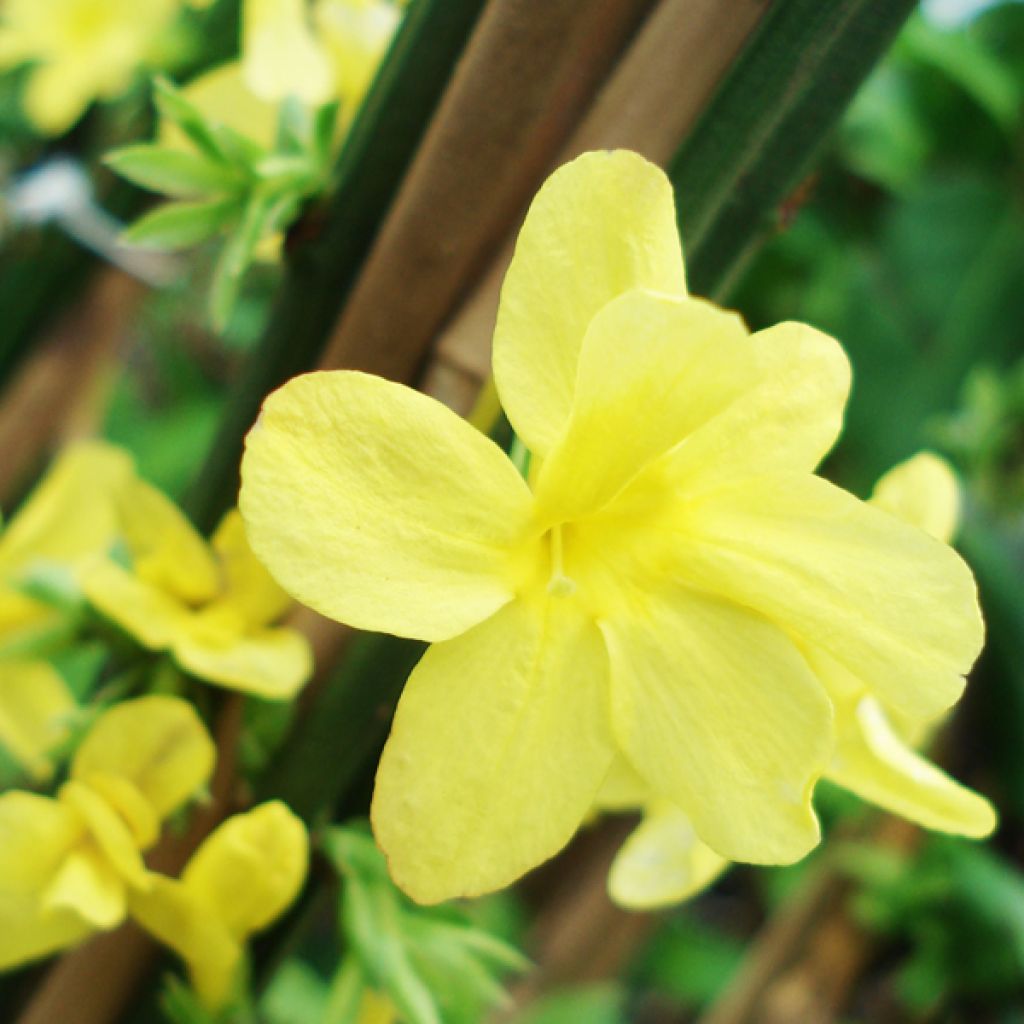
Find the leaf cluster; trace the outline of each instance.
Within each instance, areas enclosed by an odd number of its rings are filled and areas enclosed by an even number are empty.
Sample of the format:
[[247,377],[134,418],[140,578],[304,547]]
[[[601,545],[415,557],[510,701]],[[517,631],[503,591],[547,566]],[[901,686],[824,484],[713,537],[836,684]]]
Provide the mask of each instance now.
[[329,179],[337,119],[337,104],[328,104],[313,113],[297,101],[287,100],[281,105],[276,139],[272,148],[265,147],[223,123],[210,119],[170,82],[159,78],[154,84],[156,103],[163,122],[177,127],[191,148],[185,149],[163,142],[129,145],[108,153],[105,161],[120,176],[169,200],[140,217],[123,233],[126,244],[164,250],[186,249],[217,237],[224,237],[216,262],[209,296],[210,314],[218,330],[224,326],[236,302],[245,273],[257,257],[261,245],[276,238],[296,220],[305,202],[325,189]]

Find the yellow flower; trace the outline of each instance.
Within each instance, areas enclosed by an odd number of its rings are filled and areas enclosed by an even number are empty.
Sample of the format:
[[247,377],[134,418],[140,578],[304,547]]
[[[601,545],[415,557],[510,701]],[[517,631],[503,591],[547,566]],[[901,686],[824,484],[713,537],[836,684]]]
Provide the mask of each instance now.
[[[986,835],[995,827],[995,813],[987,800],[965,788],[913,750],[913,744],[923,737],[923,723],[902,721],[898,728],[870,688],[821,649],[807,644],[804,652],[826,686],[835,707],[836,745],[825,776],[870,802],[928,828],[977,838]],[[643,820],[617,854],[609,875],[609,890],[613,900],[623,906],[641,910],[683,901],[710,884],[729,864],[697,837],[684,809],[649,793],[627,766],[618,763],[598,798],[599,809],[616,810],[643,808]],[[953,538],[958,516],[958,493],[953,471],[938,456],[922,453],[889,471],[878,483],[870,503],[916,526],[946,544]]]
[[63,133],[78,119],[93,100],[115,98],[128,88],[138,68],[144,63],[154,43],[180,9],[178,0],[41,0],[6,0],[0,15],[0,68],[10,68],[29,61],[36,64],[30,76],[24,99],[26,115],[40,131],[49,134]]
[[684,810],[696,835],[722,858],[760,863],[791,862],[820,839],[811,795],[833,752],[833,711],[826,683],[809,667],[801,645],[815,644],[897,712],[919,720],[935,717],[957,700],[984,631],[971,572],[951,548],[812,474],[839,432],[849,385],[849,363],[836,341],[794,322],[749,335],[739,317],[687,296],[671,186],[662,172],[633,153],[589,153],[555,172],[532,203],[505,280],[494,340],[495,382],[512,425],[533,456],[529,486],[500,449],[439,403],[400,385],[352,371],[299,376],[270,397],[247,444],[240,503],[254,549],[288,591],[320,612],[357,627],[417,638],[432,644],[408,681],[377,774],[371,818],[397,884],[423,903],[482,893],[507,884],[563,847],[588,813],[614,760],[625,759],[650,791]]
[[172,502],[155,488],[136,477],[117,494],[120,527],[131,562],[127,568],[111,557],[97,558],[83,575],[82,588],[92,605],[149,649],[169,652],[181,668],[204,680],[271,700],[292,698],[312,673],[311,653],[306,639],[290,628],[269,626],[287,610],[290,600],[252,555],[238,511],[228,512],[209,546]]
[[332,70],[327,56],[312,30],[306,0],[244,0],[242,15],[242,63],[245,82],[252,93],[263,100],[276,101],[293,96],[313,106],[327,102],[332,96]]
[[118,527],[113,491],[132,475],[131,461],[122,451],[101,442],[81,442],[66,448],[0,536],[0,744],[38,780],[47,777],[53,768],[47,753],[68,738],[77,704],[59,673],[48,663],[29,656],[64,636],[73,626],[71,618],[58,608],[28,596],[20,589],[32,578],[49,577],[73,591],[83,563],[112,546]]
[[184,958],[194,989],[206,1005],[216,1009],[228,999],[237,976],[247,938],[271,923],[293,902],[305,878],[308,864],[308,836],[302,823],[284,804],[274,801],[228,819],[203,842],[186,867],[180,880],[150,874],[148,887],[131,890],[128,907],[133,919]]
[[[314,107],[332,100],[340,100],[342,122],[349,121],[364,97],[401,18],[400,8],[389,0],[319,0],[309,9],[303,0],[246,0],[243,9],[242,56],[196,77],[184,90],[185,97],[208,117],[226,125],[270,149],[277,135],[279,103],[291,95]],[[184,136],[172,124],[161,129],[168,144],[181,144]]]
[[0,968],[8,968],[72,945],[94,931],[115,928],[126,916],[129,890],[146,890],[151,883],[140,854],[157,840],[161,823],[206,784],[213,766],[214,745],[189,703],[173,697],[151,696],[125,702],[100,716],[75,754],[69,778],[55,799],[15,790],[0,796]]
[[400,8],[389,0],[318,0],[315,6],[315,22],[323,45],[330,58],[334,80],[334,94],[342,102],[342,114],[349,119],[362,101],[390,44],[401,18]]
[[0,662],[0,744],[34,779],[43,780],[52,775],[53,765],[48,753],[69,738],[77,705],[61,675],[50,663],[40,660],[14,660]]

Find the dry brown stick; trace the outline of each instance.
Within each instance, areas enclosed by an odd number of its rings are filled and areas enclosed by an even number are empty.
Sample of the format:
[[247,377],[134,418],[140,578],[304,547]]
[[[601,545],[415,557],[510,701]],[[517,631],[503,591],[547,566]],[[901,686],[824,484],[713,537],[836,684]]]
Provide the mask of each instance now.
[[[635,150],[663,165],[680,145],[707,100],[768,6],[768,0],[663,0],[645,22],[587,114],[553,164],[562,163],[589,149],[626,148]],[[442,332],[428,380],[431,388],[450,396],[465,411],[467,399],[490,372],[490,340],[496,316],[500,286],[512,254],[512,241],[509,237],[481,280]]]
[[0,503],[6,504],[16,496],[49,451],[59,440],[92,432],[87,417],[98,387],[102,386],[124,338],[129,323],[146,291],[143,285],[112,267],[99,273],[86,292],[24,361],[0,394],[0,451],[5,452],[0,468]]
[[[855,984],[874,951],[875,939],[851,917],[848,898],[852,888],[848,878],[827,855],[799,894],[770,919],[755,940],[740,971],[716,1003],[703,1017],[700,1024],[831,1024],[841,1015]],[[885,817],[859,832],[860,840],[908,854],[920,844],[922,831],[902,819]]]
[[485,9],[350,298],[323,359],[323,366],[358,368],[407,382],[419,371],[437,332],[534,190],[653,0],[597,0],[584,4],[576,0],[491,0]]

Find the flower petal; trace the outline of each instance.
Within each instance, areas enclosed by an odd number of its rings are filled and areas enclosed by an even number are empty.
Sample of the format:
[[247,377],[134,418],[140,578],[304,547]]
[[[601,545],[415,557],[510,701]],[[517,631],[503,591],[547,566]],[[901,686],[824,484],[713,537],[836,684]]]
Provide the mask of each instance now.
[[517,433],[531,451],[545,455],[564,429],[572,404],[580,348],[590,321],[608,301],[633,288],[645,288],[673,295],[685,295],[686,287],[671,184],[663,172],[634,152],[589,152],[556,170],[542,186],[528,211],[503,285],[494,336],[494,374],[502,402]]
[[287,700],[293,698],[311,676],[313,667],[311,648],[306,638],[295,630],[281,627],[238,636],[220,644],[201,638],[185,637],[175,642],[172,648],[173,657],[184,670],[204,680],[270,700]]
[[963,675],[971,666],[984,639],[974,580],[968,567],[951,548],[817,477],[793,475],[754,479],[727,486],[680,507],[675,553],[677,572],[696,585],[758,610],[805,643],[823,647],[887,705],[915,719],[935,717],[958,699],[964,686]]
[[125,885],[115,868],[100,851],[89,845],[72,851],[64,860],[51,884],[43,894],[43,910],[56,913],[71,912],[94,928],[105,930],[112,929],[122,922],[126,913]]
[[[101,868],[87,867],[90,872],[104,878],[108,867],[122,881],[135,886],[145,885],[146,872],[133,834],[128,825],[109,802],[90,786],[77,780],[70,780],[59,789],[59,800],[76,811],[84,822],[95,850],[102,860]],[[104,922],[90,918],[100,926]],[[123,905],[118,912],[123,916]],[[123,903],[123,899],[118,897],[119,903]]]
[[206,543],[179,508],[163,492],[136,477],[120,492],[118,502],[121,527],[132,557],[132,571],[142,580],[184,601],[195,604],[210,600],[219,592],[220,580],[218,567]]
[[0,796],[0,968],[6,969],[74,944],[93,929],[74,912],[43,909],[43,894],[56,877],[62,865],[82,836],[82,826],[74,812],[52,799],[15,790]]
[[157,585],[141,579],[110,559],[98,559],[83,572],[82,589],[90,603],[100,612],[119,626],[147,648],[154,650],[168,650],[176,639],[187,634],[192,625],[193,614],[187,606]]
[[642,822],[630,835],[615,857],[608,878],[609,894],[614,902],[627,909],[646,910],[672,905],[689,898],[713,883],[729,863],[699,839],[689,819],[683,811],[666,801],[655,801],[646,812]]
[[922,452],[892,468],[877,482],[870,500],[872,504],[923,530],[944,543],[950,543],[955,533],[959,517],[959,493],[955,474],[947,462],[934,454]]
[[106,711],[96,722],[77,750],[71,769],[72,778],[87,782],[92,773],[122,776],[133,783],[154,808],[159,819],[163,820],[205,785],[212,772],[215,755],[213,742],[192,706],[186,701],[176,697],[152,695],[123,702]]
[[342,371],[298,376],[267,399],[260,421],[247,438],[240,503],[252,548],[288,592],[322,614],[356,627],[432,641],[454,637],[492,614],[512,597],[515,581],[514,559],[532,507],[529,489],[497,446],[438,402],[408,388],[364,373]]
[[208,913],[217,917],[235,938],[241,939],[266,927],[294,901],[305,879],[308,865],[308,838],[304,824],[279,800],[260,805],[245,813],[232,816],[206,838],[186,867],[182,877],[183,883]]
[[881,706],[873,697],[865,696],[852,706],[837,708],[837,745],[827,776],[866,800],[925,827],[974,838],[983,838],[992,832],[996,824],[996,815],[990,803],[983,797],[960,784],[908,746],[894,730]]
[[564,436],[544,461],[536,484],[542,518],[552,522],[573,520],[603,505],[652,460],[665,453],[736,397],[752,364],[746,357],[748,333],[740,318],[703,301],[632,290],[610,301],[592,318],[580,349],[574,400]]
[[105,552],[117,534],[116,492],[132,478],[134,470],[130,457],[118,447],[97,441],[72,444],[59,456],[0,536],[0,565],[5,573],[10,573],[37,559],[62,563],[73,562],[87,556]]
[[71,717],[77,709],[77,704],[62,677],[52,665],[43,661],[3,661],[0,683],[0,741],[10,754],[36,778],[45,779],[53,772],[53,765],[47,754],[69,736]]
[[182,957],[188,967],[190,979],[202,1003],[210,1009],[218,1009],[228,999],[242,956],[242,944],[230,934],[225,924],[195,897],[181,881],[153,874],[146,890],[128,891],[128,913],[139,925]]
[[254,94],[266,100],[284,100],[291,95],[311,105],[321,105],[331,97],[332,76],[329,62],[308,25],[305,0],[246,0],[243,5],[242,48],[245,81]]
[[672,801],[687,813],[701,839],[726,858],[757,863],[787,863],[799,859],[817,843],[820,831],[811,804],[812,787],[825,768],[831,747],[831,707],[826,694],[790,640],[772,624],[744,608],[679,587],[664,595],[647,598],[636,592],[633,604],[602,624],[611,660],[612,721],[623,751],[654,792]]
[[607,721],[607,659],[598,631],[569,598],[532,603],[519,599],[464,636],[429,648],[407,683],[378,770],[371,815],[376,839],[387,855],[393,878],[412,898],[427,904],[459,896],[474,896],[503,887],[560,850],[568,842],[590,808],[613,755]]
[[290,597],[277,583],[252,551],[246,534],[244,522],[239,511],[233,508],[223,518],[212,538],[212,545],[219,561],[224,578],[223,590],[224,598],[240,611],[248,624],[262,626],[280,618],[292,604]]
[[840,345],[832,338],[801,323],[784,323],[751,335],[742,349],[734,354],[720,347],[700,364],[681,401],[707,403],[709,396],[728,396],[717,415],[708,416],[706,423],[666,457],[666,465],[660,468],[663,485],[690,495],[725,481],[780,472],[813,472],[839,436],[851,379],[850,362]]

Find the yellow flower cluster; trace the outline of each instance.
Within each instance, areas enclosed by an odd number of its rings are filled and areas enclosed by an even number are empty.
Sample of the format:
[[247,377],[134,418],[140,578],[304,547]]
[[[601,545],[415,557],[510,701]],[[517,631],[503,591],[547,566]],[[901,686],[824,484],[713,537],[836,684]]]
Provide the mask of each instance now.
[[934,827],[980,836],[994,825],[991,807],[921,761],[899,740],[899,729],[926,729],[957,700],[984,637],[975,584],[960,556],[892,503],[889,484],[868,504],[814,474],[839,433],[851,375],[840,344],[805,324],[787,323],[751,335],[739,316],[687,295],[671,185],[662,172],[633,153],[589,153],[552,174],[529,209],[501,295],[493,352],[495,384],[516,434],[533,454],[527,482],[500,448],[440,404],[404,386],[348,370],[299,376],[270,397],[247,443],[240,505],[254,549],[290,594],[324,614],[354,626],[428,641],[431,645],[408,681],[378,770],[372,812],[375,834],[398,884],[423,903],[474,895],[506,885],[562,848],[611,786],[648,810],[647,831],[665,821],[693,876],[706,880],[727,860],[788,864],[820,841],[812,791],[825,773],[867,797]]
[[402,9],[392,0],[316,0],[311,6],[304,0],[243,0],[241,57],[200,75],[183,90],[186,97],[207,116],[270,148],[277,132],[279,104],[290,96],[312,107],[338,100],[343,123],[351,119],[366,93],[399,22]]
[[[304,0],[244,0],[242,28],[243,58],[202,76],[192,87],[199,106],[244,131],[256,129],[257,142],[276,124],[276,103],[290,95],[315,106],[338,98],[349,112],[358,105],[397,26],[401,8],[391,0],[318,0],[310,9]],[[151,62],[158,42],[184,6],[206,7],[208,0],[8,0],[0,10],[0,70],[33,64],[23,101],[28,118],[43,134],[61,134],[73,125],[93,100],[114,98],[126,92],[139,70]]]
[[248,936],[266,926],[293,901],[306,875],[309,842],[303,825],[283,804],[272,802],[228,819],[201,844],[178,880],[149,871],[141,856],[159,837],[163,821],[202,791],[210,776],[215,754],[213,743],[190,704],[175,697],[151,696],[123,702],[100,716],[75,753],[69,779],[53,798],[16,790],[0,795],[0,968],[8,968],[73,945],[93,932],[113,929],[129,916],[183,957],[199,997],[212,1008],[223,1004],[231,993]]
[[0,70],[30,62],[34,63],[24,99],[26,114],[36,127],[45,134],[61,134],[77,121],[92,100],[114,98],[127,90],[139,68],[147,63],[157,41],[181,9],[183,0],[147,0],[143,4],[130,0],[7,0],[0,12]]
[[[104,442],[83,442],[66,449],[0,537],[0,741],[34,776],[45,777],[52,768],[47,753],[66,739],[78,709],[74,698],[45,655],[70,638],[81,622],[76,600],[84,599],[146,648],[168,652],[182,669],[203,680],[268,699],[290,699],[313,671],[309,643],[293,629],[273,625],[291,601],[251,553],[237,511],[228,513],[209,545],[166,496],[138,477],[128,453]],[[71,611],[30,594],[33,583],[66,594]]]

